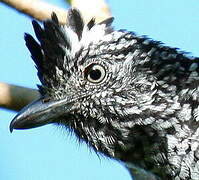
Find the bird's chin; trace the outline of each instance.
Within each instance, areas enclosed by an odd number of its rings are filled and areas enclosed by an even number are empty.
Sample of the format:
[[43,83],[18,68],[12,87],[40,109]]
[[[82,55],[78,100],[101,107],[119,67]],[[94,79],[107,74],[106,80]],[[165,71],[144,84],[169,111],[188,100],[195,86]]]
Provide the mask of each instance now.
[[58,118],[72,111],[73,103],[67,101],[67,99],[60,100],[54,101],[56,100],[49,100],[47,101],[43,98],[41,98],[23,108],[15,117],[10,124],[10,130],[12,133],[13,129],[27,129],[34,128],[48,124],[55,122]]

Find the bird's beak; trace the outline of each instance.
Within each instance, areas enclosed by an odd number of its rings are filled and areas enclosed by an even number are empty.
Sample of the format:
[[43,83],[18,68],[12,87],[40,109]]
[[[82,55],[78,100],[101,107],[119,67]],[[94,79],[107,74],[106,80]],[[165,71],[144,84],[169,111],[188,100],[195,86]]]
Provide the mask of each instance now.
[[72,105],[75,103],[69,103],[67,99],[60,100],[56,101],[47,101],[43,98],[41,98],[23,108],[15,117],[10,124],[10,130],[12,133],[13,129],[26,129],[38,127],[43,125],[55,122],[55,121],[57,118],[66,114],[72,110]]

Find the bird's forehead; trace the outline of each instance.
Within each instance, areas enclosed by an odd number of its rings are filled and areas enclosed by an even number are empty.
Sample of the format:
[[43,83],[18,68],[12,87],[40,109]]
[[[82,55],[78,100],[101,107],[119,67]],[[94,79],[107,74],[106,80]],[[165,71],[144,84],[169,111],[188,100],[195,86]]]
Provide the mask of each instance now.
[[[75,33],[71,32],[74,35],[69,37],[71,37],[70,43],[71,42],[72,49],[71,50],[71,55],[75,57],[75,56],[79,55],[86,54],[90,56],[94,56],[94,55],[98,56],[104,54],[104,55],[109,54],[120,49],[125,48],[126,50],[127,46],[133,45],[125,42],[128,42],[129,37],[130,38],[132,39],[132,35],[131,32],[123,31],[114,31],[110,33],[101,35],[103,34],[102,33],[98,35],[99,34],[92,35],[95,33],[89,31],[84,33],[82,38],[79,42],[78,40]],[[70,29],[66,32],[70,32],[71,31]],[[81,52],[81,53],[78,52],[82,51]]]
[[132,34],[128,32],[125,32],[115,31],[111,33],[104,36],[100,39],[99,38],[97,43],[93,42],[91,42],[88,44],[81,44],[81,42],[79,42],[79,50],[75,52],[74,59],[76,61],[79,66],[87,66],[88,64],[96,61],[98,63],[104,62],[112,64],[114,63],[118,63],[120,61],[124,61],[127,56],[124,51],[128,48],[134,43],[137,43],[134,41],[131,43],[126,44],[125,41],[127,41],[126,38],[132,38]]

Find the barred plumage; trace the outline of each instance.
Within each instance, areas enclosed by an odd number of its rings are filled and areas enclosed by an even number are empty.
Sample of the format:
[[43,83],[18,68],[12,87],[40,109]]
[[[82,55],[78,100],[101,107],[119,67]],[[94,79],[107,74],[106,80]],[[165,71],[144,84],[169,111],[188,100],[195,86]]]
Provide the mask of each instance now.
[[37,127],[49,123],[63,125],[73,130],[77,137],[83,140],[96,151],[126,163],[126,167],[130,170],[135,179],[171,179],[178,180],[199,179],[199,130],[198,126],[199,96],[198,84],[199,74],[199,59],[173,48],[165,46],[161,43],[125,30],[115,31],[111,26],[113,18],[108,19],[98,24],[93,19],[86,25],[77,9],[71,9],[68,15],[68,25],[60,25],[54,13],[51,20],[44,21],[44,29],[34,20],[33,25],[39,43],[29,34],[25,35],[26,44],[38,69],[38,76],[42,84],[39,88],[41,93],[41,98],[26,107],[15,117],[10,126],[11,130]]

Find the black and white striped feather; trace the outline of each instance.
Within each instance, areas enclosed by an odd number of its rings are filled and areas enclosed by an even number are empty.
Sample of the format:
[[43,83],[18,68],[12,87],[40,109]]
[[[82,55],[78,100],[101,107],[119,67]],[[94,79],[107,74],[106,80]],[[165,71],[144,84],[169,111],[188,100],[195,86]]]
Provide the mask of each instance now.
[[82,139],[97,151],[106,155],[124,162],[133,175],[135,179],[162,179],[185,180],[199,180],[199,90],[198,86],[199,82],[199,58],[191,57],[175,48],[168,47],[158,41],[154,41],[144,36],[138,36],[134,33],[123,30],[118,31],[114,30],[111,25],[113,18],[108,19],[98,24],[93,19],[87,24],[85,24],[78,10],[73,9],[68,12],[68,25],[60,25],[55,13],[52,15],[52,19],[44,22],[43,28],[34,20],[33,25],[38,42],[29,34],[25,35],[26,44],[30,52],[38,70],[38,75],[41,82],[41,95],[56,100],[62,100],[70,97],[70,102],[74,102],[73,107],[74,111],[64,114],[55,120],[54,122],[73,129],[78,138]]

